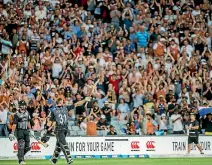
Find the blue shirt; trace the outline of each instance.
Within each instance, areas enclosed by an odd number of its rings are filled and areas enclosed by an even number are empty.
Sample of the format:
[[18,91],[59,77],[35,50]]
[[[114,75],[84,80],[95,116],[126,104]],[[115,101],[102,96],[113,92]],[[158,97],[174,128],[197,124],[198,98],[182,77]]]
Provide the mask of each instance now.
[[130,33],[129,40],[130,38],[131,42],[135,42],[134,41],[136,38],[136,34],[134,33]]
[[121,110],[121,113],[127,113],[131,110],[130,109],[127,103],[123,103],[125,104],[119,104],[117,108],[120,112]]
[[30,100],[35,98],[33,94],[31,93],[27,94],[26,95],[27,99]]
[[126,53],[130,53],[134,51],[135,50],[135,46],[132,42],[130,45],[126,45],[124,48],[124,52]]
[[147,47],[149,36],[149,35],[146,31],[144,32],[139,31],[136,33],[136,37],[138,40],[138,45],[142,47]]
[[72,36],[74,33],[69,31],[67,31],[64,33],[64,37],[66,40],[70,40]]
[[141,94],[139,94],[134,97],[133,98],[133,106],[137,108],[138,107],[141,105],[143,105],[143,95]]
[[49,108],[51,112],[52,111],[53,111],[56,106],[56,102],[50,98],[48,100],[48,104],[52,104],[54,105]]
[[74,34],[77,34],[80,30],[80,26],[76,26],[72,25],[71,28],[72,26],[72,30]]
[[141,128],[140,124],[138,120],[134,120],[134,123],[136,130]]
[[108,99],[105,97],[101,99],[96,98],[98,99],[95,100],[97,100],[99,108],[102,109],[104,106],[104,102]]
[[36,88],[32,88],[30,91],[31,94],[35,94],[36,92]]

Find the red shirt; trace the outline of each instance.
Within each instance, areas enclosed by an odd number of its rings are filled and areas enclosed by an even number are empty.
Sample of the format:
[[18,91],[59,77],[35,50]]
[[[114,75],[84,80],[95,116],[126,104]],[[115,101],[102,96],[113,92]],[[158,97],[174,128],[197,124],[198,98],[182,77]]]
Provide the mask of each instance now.
[[78,47],[74,52],[77,57],[82,51],[82,48]]
[[119,94],[119,84],[121,80],[122,82],[122,77],[119,78],[121,79],[118,79],[112,80],[112,75],[110,75],[109,78],[109,83],[111,83],[113,85],[115,93],[118,94]]

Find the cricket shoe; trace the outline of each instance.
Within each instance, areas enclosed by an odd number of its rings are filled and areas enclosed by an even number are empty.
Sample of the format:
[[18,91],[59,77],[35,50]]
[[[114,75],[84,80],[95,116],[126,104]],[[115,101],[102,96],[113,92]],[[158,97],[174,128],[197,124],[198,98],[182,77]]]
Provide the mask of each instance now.
[[25,165],[27,163],[24,161],[22,161],[18,164]]
[[56,161],[53,161],[52,159],[48,160],[52,163],[50,164],[54,164],[52,165],[56,164]]
[[69,164],[73,164],[73,159],[71,159],[66,163],[69,165]]

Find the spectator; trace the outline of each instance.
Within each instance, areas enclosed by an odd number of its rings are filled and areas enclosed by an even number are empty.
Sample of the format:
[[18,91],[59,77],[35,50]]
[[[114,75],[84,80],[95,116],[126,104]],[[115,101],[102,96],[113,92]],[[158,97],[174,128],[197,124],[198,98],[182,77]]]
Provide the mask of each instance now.
[[165,45],[166,39],[162,38],[158,41],[160,42],[155,43],[154,48],[153,46],[154,51],[154,55],[158,57],[164,56],[164,54],[166,51],[166,46]]
[[151,112],[147,111],[146,114],[145,118],[144,119],[144,124],[143,122],[144,127],[143,125],[144,130],[143,130],[145,135],[154,135],[156,130],[158,130],[158,125],[154,119],[153,120]]
[[97,134],[97,121],[94,121],[94,117],[93,116],[89,116],[87,124],[87,131],[86,135],[89,136],[96,136]]
[[61,62],[62,62],[58,56],[57,57],[56,56],[52,66],[52,77],[54,78],[58,78],[62,71],[62,67]]
[[161,95],[159,96],[159,100],[157,100],[156,106],[156,110],[159,115],[163,115],[161,114],[166,113],[167,106],[166,101],[163,95]]
[[125,100],[121,98],[120,101],[119,105],[118,103],[117,112],[119,120],[128,120],[129,116],[130,109],[129,108],[129,107],[127,103],[125,103]]
[[32,119],[34,124],[32,128],[33,131],[40,131],[41,129],[41,123],[38,112],[35,112],[38,110],[35,110],[35,111],[32,116],[34,117]]
[[90,115],[92,114],[99,118],[100,118],[101,114],[102,113],[100,108],[98,106],[98,102],[95,100],[93,103],[93,107],[91,108]]
[[44,130],[45,126],[47,123],[47,116],[45,111],[42,111],[41,114],[40,120],[40,124],[41,128],[39,129]]
[[110,125],[110,128],[108,133],[106,134],[109,135],[117,135],[117,133],[115,131],[114,126]]
[[128,127],[127,130],[128,135],[135,135],[136,133],[136,129],[134,123],[135,122],[131,122],[126,126]]
[[15,104],[11,103],[9,108],[9,112],[10,114],[8,116],[8,132],[11,133],[12,129],[13,121],[15,112],[16,112]]
[[86,117],[82,117],[81,121],[80,122],[80,126],[81,130],[86,131],[87,129],[87,118]]
[[189,120],[190,118],[188,114],[185,114],[183,118],[183,129],[185,133],[187,131],[186,126],[187,124],[188,126]]
[[[129,123],[132,118],[137,131],[138,131],[140,121],[144,126],[143,131],[146,132],[146,118],[145,113],[151,111],[152,116],[158,124],[163,113],[167,115],[168,125],[171,129],[172,122],[171,117],[174,113],[174,108],[178,106],[179,112],[183,118],[196,108],[203,106],[205,101],[212,107],[211,80],[212,76],[211,35],[211,17],[210,4],[209,0],[195,1],[187,6],[184,2],[174,1],[170,3],[151,1],[114,1],[91,0],[81,3],[71,3],[65,0],[57,1],[46,2],[24,1],[10,5],[0,5],[0,80],[0,103],[5,102],[10,111],[9,104],[13,103],[17,110],[17,101],[23,98],[28,103],[27,108],[31,116],[37,108],[39,117],[45,122],[45,112],[53,111],[55,106],[55,100],[60,97],[68,106],[80,100],[87,96],[91,96],[98,104],[95,108],[97,114],[90,111],[95,107],[90,103],[74,108],[70,106],[72,113],[70,120],[77,120],[73,122],[77,124],[81,116],[92,115],[98,120],[103,113],[108,123],[117,119],[117,113],[123,110],[123,105],[119,106],[119,100],[124,99],[127,113],[119,113],[122,128],[126,127],[125,123]],[[201,124],[205,120],[196,115]],[[139,111],[141,106],[145,107],[141,112],[142,118]],[[108,106],[104,106],[104,101],[108,101]],[[118,129],[117,134],[122,133]],[[202,129],[206,128],[203,123]],[[133,107],[138,109],[133,111]]]
[[113,111],[111,107],[109,105],[108,101],[105,101],[104,106],[102,109],[102,111],[106,118],[106,120],[109,124],[111,121],[112,113]]
[[142,47],[146,48],[148,43],[149,35],[145,30],[145,29],[144,25],[139,25],[138,28],[138,32],[136,33],[136,37],[138,41],[138,50]]
[[115,73],[109,76],[109,81],[112,85],[116,95],[118,95],[119,91],[119,84],[122,79],[122,77],[121,76],[117,76],[117,78]]
[[5,104],[0,104],[0,136],[8,136],[7,124],[8,114],[8,113],[5,107]]
[[182,117],[179,113],[178,115],[178,110],[176,109],[175,108],[174,113],[171,117],[171,120],[173,124],[173,133],[176,134],[184,134],[182,122]]
[[109,88],[107,94],[108,99],[107,99],[109,103],[109,104],[113,110],[115,110],[116,102],[117,104],[117,99],[114,89],[112,88],[112,84],[109,84],[108,86]]
[[211,135],[212,131],[212,114],[208,114],[206,120],[206,126],[205,131],[205,135]]
[[97,124],[97,130],[107,130],[108,123],[107,123],[105,115],[101,115],[99,122]]
[[163,113],[161,116],[159,127],[159,131],[160,130],[164,131],[164,135],[166,135],[168,130],[167,124],[168,126],[168,121],[166,119],[166,115]]
[[137,107],[139,108],[134,108],[134,109],[131,113],[131,121],[134,122],[135,127],[136,131],[136,135],[137,134],[141,135],[141,126],[143,119],[143,114],[142,116],[143,111],[141,110],[144,108],[140,107]]

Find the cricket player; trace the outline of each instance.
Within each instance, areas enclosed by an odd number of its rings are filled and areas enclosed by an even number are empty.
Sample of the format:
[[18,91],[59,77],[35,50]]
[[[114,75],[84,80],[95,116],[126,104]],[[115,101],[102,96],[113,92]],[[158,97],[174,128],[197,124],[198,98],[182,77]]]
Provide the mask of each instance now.
[[17,157],[18,155],[19,164],[26,164],[26,163],[24,159],[24,155],[31,149],[30,144],[30,134],[34,134],[34,132],[32,130],[31,132],[30,116],[27,110],[26,109],[26,103],[24,100],[20,100],[18,104],[19,104],[19,108],[15,115],[14,114],[14,119],[12,127],[12,131],[10,135],[9,134],[9,138],[12,142],[12,140],[16,139],[15,135],[14,135],[16,130],[17,139],[18,143],[18,152]]
[[187,154],[190,154],[192,145],[193,142],[196,145],[199,150],[201,154],[204,154],[201,147],[199,143],[199,131],[198,133],[199,127],[199,123],[196,119],[196,115],[194,113],[190,113],[190,121],[189,121],[187,126],[186,127],[187,131],[188,129],[188,150]]
[[57,104],[56,108],[51,112],[50,120],[48,123],[49,128],[52,124],[54,125],[55,123],[55,132],[56,138],[57,140],[55,149],[52,157],[50,160],[50,161],[52,164],[56,164],[61,151],[63,152],[67,161],[67,164],[72,164],[73,162],[73,160],[70,154],[70,151],[68,145],[66,141],[66,136],[68,132],[68,116],[71,114],[70,111],[71,110],[75,107],[79,106],[90,100],[90,99],[88,96],[86,99],[78,102],[74,104],[72,109],[67,110],[67,106],[64,105],[63,100],[59,98],[56,102]]

